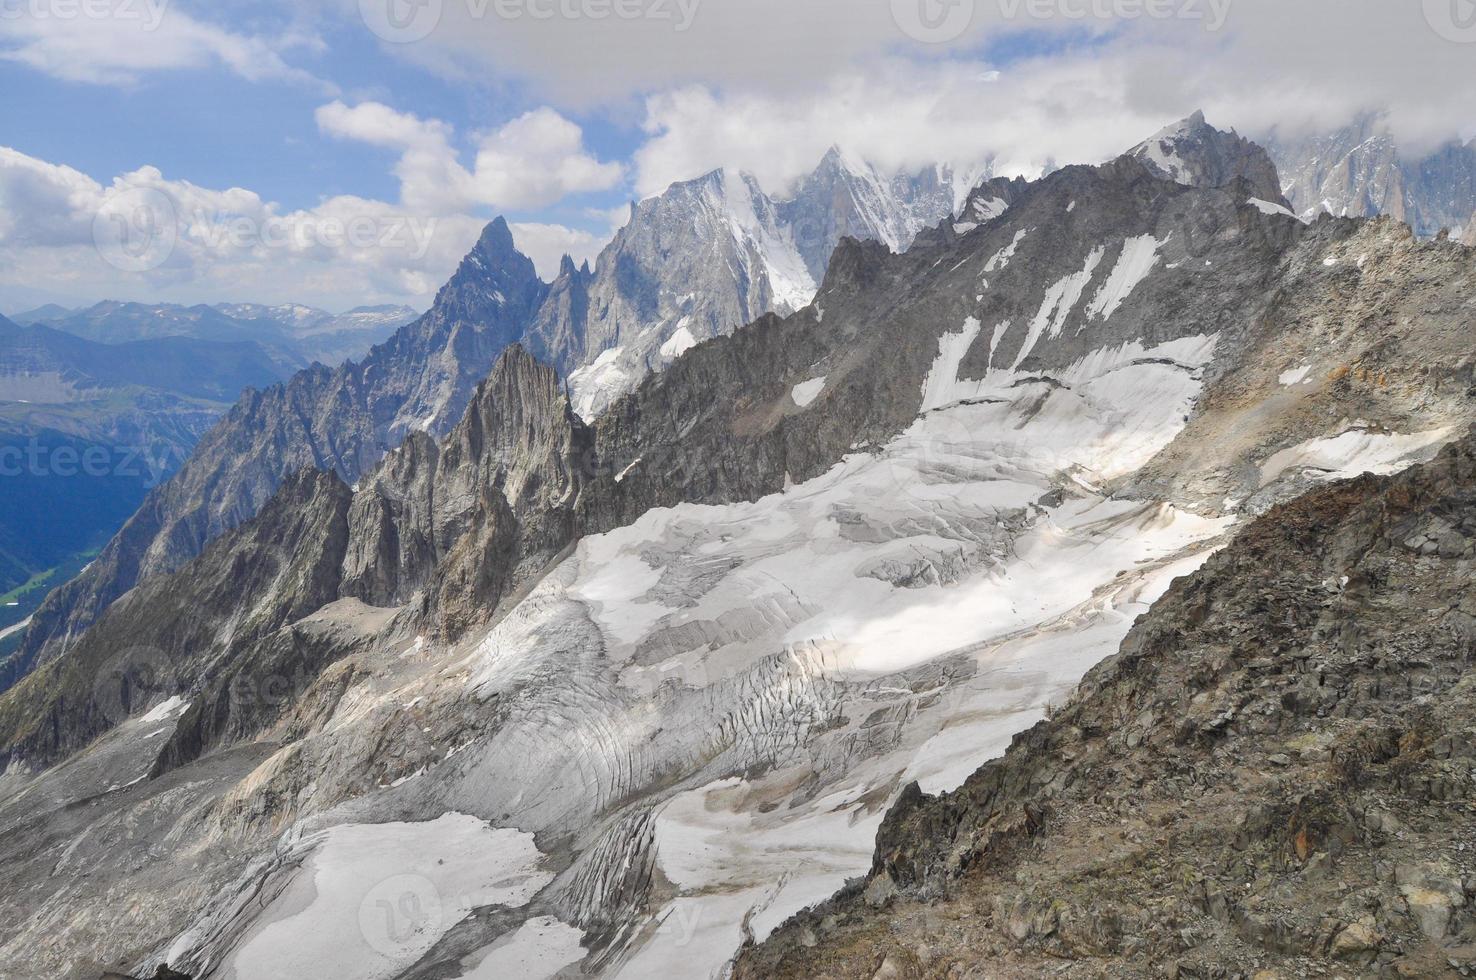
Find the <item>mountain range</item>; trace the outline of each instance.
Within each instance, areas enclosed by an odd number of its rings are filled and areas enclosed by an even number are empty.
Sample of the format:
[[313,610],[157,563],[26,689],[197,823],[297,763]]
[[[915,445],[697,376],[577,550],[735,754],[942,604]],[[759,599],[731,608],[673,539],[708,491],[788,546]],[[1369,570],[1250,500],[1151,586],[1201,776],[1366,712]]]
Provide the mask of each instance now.
[[[793,976],[947,976],[962,950],[987,948],[1023,976],[1051,955],[1132,968],[1145,955],[1212,976],[1253,962],[1295,974],[1339,948],[1407,972],[1456,956],[1469,905],[1456,847],[1469,789],[1458,777],[1459,664],[1469,661],[1470,447],[1456,445],[1476,420],[1470,341],[1476,262],[1466,246],[1418,238],[1393,219],[1297,218],[1265,151],[1194,116],[1101,166],[1068,166],[1036,181],[991,178],[969,191],[899,253],[883,240],[840,239],[810,299],[725,329],[611,390],[604,411],[580,413],[567,378],[632,339],[625,328],[556,366],[574,332],[530,327],[645,295],[619,272],[669,239],[631,233],[609,261],[541,283],[502,220],[492,223],[426,315],[356,362],[246,395],[85,572],[39,611],[0,707],[1,969],[48,976],[76,966],[145,975],[164,965],[196,977]],[[793,228],[741,176],[685,184],[669,202],[700,242],[731,244],[727,297],[763,269],[769,300],[785,295],[771,231]],[[1384,822],[1389,793],[1422,793],[1417,827]],[[1421,835],[1391,861],[1353,858],[1403,832]],[[1430,721],[1392,729],[1384,719],[1427,695]],[[1220,823],[1179,835],[1185,798]],[[1204,855],[1197,879],[1172,859],[1180,846]],[[1307,767],[1336,762],[1330,797]],[[680,330],[657,302],[653,333]],[[679,282],[707,275],[683,255]]]
[[893,251],[905,251],[919,232],[953,212],[976,181],[945,166],[885,177],[863,160],[834,147],[786,196],[770,196],[751,175],[720,170],[673,186],[660,195],[634,205],[631,218],[599,256],[592,271],[566,262],[523,342],[567,377],[577,412],[592,419],[652,371],[660,369],[697,343],[725,334],[767,312],[789,313],[806,305],[813,296],[839,241],[845,237],[882,242]]
[[1429,151],[1411,156],[1401,150],[1384,114],[1365,112],[1348,125],[1329,132],[1287,135],[1272,133],[1265,143],[1284,181],[1284,192],[1300,215],[1310,219],[1323,212],[1341,216],[1389,216],[1409,225],[1418,236],[1433,237],[1443,230],[1476,244],[1476,141],[1452,139]]
[[333,365],[363,355],[372,346],[418,316],[417,311],[405,306],[385,305],[359,308],[337,315],[302,305],[222,304],[189,306],[106,301],[81,309],[68,309],[52,304],[12,316],[12,321],[23,326],[42,325],[96,342],[110,344],[175,337],[227,343],[254,343],[298,369],[315,362]]
[[280,384],[247,395],[201,441],[176,477],[156,490],[81,576],[53,594],[33,618],[19,655],[0,675],[0,686],[63,650],[105,607],[145,577],[178,569],[214,538],[255,514],[288,475],[307,465],[333,472],[353,485],[413,431],[444,435],[459,421],[498,353],[516,341],[559,370],[571,390],[576,412],[587,417],[695,344],[730,332],[766,312],[789,312],[808,303],[816,288],[807,262],[852,231],[897,246],[931,213],[935,222],[955,208],[958,181],[944,168],[884,180],[870,167],[834,149],[789,199],[775,202],[749,176],[714,173],[636,205],[629,221],[590,269],[566,260],[552,285],[542,282],[501,219],[491,224],[422,318],[405,326],[359,361],[328,369],[316,364]]

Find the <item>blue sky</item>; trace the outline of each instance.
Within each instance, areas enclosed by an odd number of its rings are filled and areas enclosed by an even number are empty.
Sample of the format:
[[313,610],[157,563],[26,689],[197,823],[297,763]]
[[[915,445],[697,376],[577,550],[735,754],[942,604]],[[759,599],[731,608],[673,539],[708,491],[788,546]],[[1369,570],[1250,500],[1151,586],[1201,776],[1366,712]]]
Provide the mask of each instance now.
[[[592,258],[620,223],[625,203],[719,166],[742,168],[776,191],[809,170],[831,143],[845,146],[885,171],[945,162],[986,172],[1031,174],[1052,163],[1101,161],[1196,107],[1253,135],[1272,126],[1331,127],[1364,107],[1388,108],[1413,144],[1472,127],[1464,93],[1476,60],[1476,40],[1455,37],[1410,6],[1371,0],[1164,0],[1164,17],[1121,17],[1124,0],[298,0],[0,0],[0,236],[0,312],[56,300],[72,306],[98,299],[307,302],[339,309],[365,301],[426,303],[487,219],[506,213],[521,245],[550,276],[562,251]],[[156,217],[139,200],[167,210],[176,234],[142,263],[112,254],[97,239],[119,218]],[[387,43],[372,28],[389,4],[434,5],[432,29],[408,43]],[[355,221],[372,221],[377,235],[344,247],[332,233]],[[587,12],[612,3],[634,4],[632,19],[593,18]],[[531,17],[525,5],[564,3],[573,16]],[[105,5],[107,17],[65,16],[77,2]],[[221,229],[246,221],[257,234],[232,241]],[[292,248],[270,239],[277,224],[293,233]],[[489,3],[512,3],[513,16],[487,15]]]

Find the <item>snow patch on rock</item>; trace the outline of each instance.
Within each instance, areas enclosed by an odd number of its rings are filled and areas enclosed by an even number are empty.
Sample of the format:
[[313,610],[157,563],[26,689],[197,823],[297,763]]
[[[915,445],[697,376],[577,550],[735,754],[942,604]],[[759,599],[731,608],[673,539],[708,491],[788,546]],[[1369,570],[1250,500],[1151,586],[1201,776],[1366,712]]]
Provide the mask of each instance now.
[[1351,478],[1366,473],[1388,475],[1430,458],[1436,449],[1452,438],[1455,430],[1449,427],[1408,434],[1374,432],[1366,428],[1354,427],[1335,436],[1310,440],[1275,453],[1261,465],[1262,487],[1267,486],[1289,471],[1299,471],[1310,479],[1321,481]]
[[825,388],[826,377],[822,376],[801,383],[794,386],[791,392],[791,397],[795,404],[801,408],[809,407]]
[[672,335],[659,349],[663,356],[673,360],[697,345],[697,341],[689,329],[690,317],[685,317],[677,329]]
[[1159,250],[1168,240],[1160,241],[1149,234],[1126,239],[1114,268],[1087,307],[1088,316],[1108,321],[1134,289],[1149,275],[1160,259]]
[[1059,336],[1063,326],[1080,299],[1105,253],[1105,249],[1099,246],[1088,255],[1081,271],[1066,276],[1047,289],[1040,308],[1030,324],[1028,334],[1012,366],[1015,370],[1029,355],[1041,337],[1047,335],[1053,338]]

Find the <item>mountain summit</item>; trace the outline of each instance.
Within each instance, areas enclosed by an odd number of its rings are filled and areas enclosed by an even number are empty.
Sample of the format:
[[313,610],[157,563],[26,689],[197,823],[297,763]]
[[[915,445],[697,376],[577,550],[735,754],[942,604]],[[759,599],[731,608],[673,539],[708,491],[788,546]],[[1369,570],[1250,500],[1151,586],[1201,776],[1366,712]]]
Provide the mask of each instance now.
[[1129,155],[1139,160],[1163,177],[1192,186],[1221,187],[1242,176],[1251,183],[1259,200],[1285,206],[1279,177],[1270,157],[1263,148],[1231,131],[1222,131],[1208,124],[1202,111],[1196,111],[1188,117],[1167,127],[1129,151]]

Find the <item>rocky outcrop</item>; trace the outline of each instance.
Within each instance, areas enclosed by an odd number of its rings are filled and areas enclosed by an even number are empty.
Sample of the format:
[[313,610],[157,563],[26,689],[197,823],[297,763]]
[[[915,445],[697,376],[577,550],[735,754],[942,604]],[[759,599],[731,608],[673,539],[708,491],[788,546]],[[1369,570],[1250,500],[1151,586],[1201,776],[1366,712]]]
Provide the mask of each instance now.
[[574,415],[553,368],[540,364],[518,344],[501,355],[489,379],[480,386],[462,422],[440,443],[417,433],[359,486],[349,515],[350,541],[346,558],[343,593],[375,606],[402,606],[423,593],[424,613],[446,635],[457,638],[469,624],[491,617],[510,582],[526,577],[525,563],[536,567],[554,556],[574,538],[574,504],[585,481],[592,445],[588,428]]
[[778,217],[789,230],[814,283],[822,283],[832,255],[843,238],[876,241],[899,253],[908,249],[918,233],[956,211],[959,190],[977,184],[977,175],[964,176],[947,166],[930,167],[915,173],[902,172],[886,177],[865,161],[832,146],[813,173],[804,177],[788,197],[777,202]]
[[1258,199],[1272,203],[1282,202],[1282,188],[1276,166],[1263,148],[1238,134],[1219,130],[1208,124],[1202,111],[1197,111],[1183,121],[1169,126],[1128,152],[1160,176],[1177,182],[1206,187],[1222,187],[1239,177],[1250,181],[1252,191]]
[[986,962],[991,976],[1030,976],[1045,968],[1082,976],[1233,975],[1250,967],[1295,975],[1342,970],[1430,977],[1470,966],[1476,890],[1465,842],[1471,833],[1470,736],[1476,713],[1469,677],[1476,657],[1476,609],[1468,586],[1476,560],[1476,439],[1476,433],[1432,462],[1394,478],[1365,477],[1319,490],[1267,513],[1196,574],[1179,582],[1132,631],[1119,654],[1089,673],[1076,696],[952,793],[929,798],[913,787],[903,793],[880,828],[872,874],[830,902],[797,918],[740,959],[735,977],[970,977]]
[[999,178],[988,179],[969,193],[955,218],[944,221],[935,227],[921,231],[915,241],[918,246],[937,247],[949,244],[983,224],[998,219],[1023,195],[1030,185],[1024,178]]

